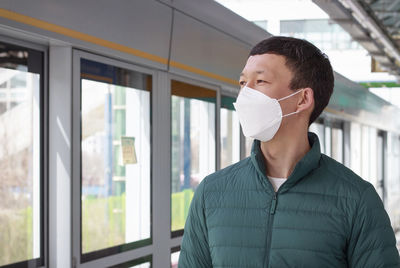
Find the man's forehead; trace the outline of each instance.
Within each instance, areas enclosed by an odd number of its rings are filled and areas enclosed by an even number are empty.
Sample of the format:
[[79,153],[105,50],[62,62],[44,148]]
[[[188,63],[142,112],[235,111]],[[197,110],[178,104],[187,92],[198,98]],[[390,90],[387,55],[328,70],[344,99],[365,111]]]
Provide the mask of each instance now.
[[275,70],[272,68],[267,67],[269,66],[248,66],[246,65],[240,74],[240,76],[260,75],[264,75],[270,77],[276,76]]
[[275,76],[281,71],[287,71],[281,69],[287,69],[285,58],[284,56],[273,54],[264,54],[260,55],[253,55],[249,57],[240,75],[243,76],[257,74],[264,74],[270,76]]
[[[258,74],[262,74],[266,73],[266,71],[262,69],[257,70],[251,71],[251,72]],[[242,76],[246,75],[247,69],[245,72],[245,68],[240,74],[240,76]]]

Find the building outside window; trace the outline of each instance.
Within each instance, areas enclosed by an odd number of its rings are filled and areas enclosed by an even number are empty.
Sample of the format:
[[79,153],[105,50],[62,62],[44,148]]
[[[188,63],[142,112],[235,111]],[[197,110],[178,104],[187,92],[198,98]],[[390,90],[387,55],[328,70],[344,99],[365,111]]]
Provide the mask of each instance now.
[[309,41],[322,50],[343,50],[360,49],[361,47],[358,43],[353,41],[350,35],[345,31],[337,24],[333,23],[328,19],[310,19],[306,20],[284,20],[280,21],[280,34],[286,36],[294,37],[296,38],[305,39]]

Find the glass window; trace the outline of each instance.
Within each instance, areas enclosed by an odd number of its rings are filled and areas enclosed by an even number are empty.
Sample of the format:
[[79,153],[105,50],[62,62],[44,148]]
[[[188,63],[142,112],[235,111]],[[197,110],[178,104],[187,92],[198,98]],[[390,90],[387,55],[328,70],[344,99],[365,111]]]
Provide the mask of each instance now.
[[314,133],[318,136],[320,144],[321,149],[321,153],[324,153],[325,151],[325,142],[324,144],[325,139],[324,124],[315,122],[311,124],[309,128],[309,131]]
[[328,19],[310,19],[308,20],[284,20],[280,21],[280,31],[281,35],[297,37],[298,38],[304,38],[311,42],[315,45],[322,49],[347,49],[358,48],[352,46],[351,36],[337,24],[332,22]]
[[[89,253],[126,244],[122,250],[130,249],[137,246],[137,242],[141,241],[140,245],[150,242],[151,228],[150,179],[150,154],[151,150],[150,139],[150,122],[151,76],[130,70],[124,69],[85,59],[81,59],[81,189],[81,239],[82,261],[94,258]],[[108,251],[103,251],[104,255],[109,255]]]
[[267,31],[268,29],[268,21],[266,20],[257,20],[252,22],[261,28]]
[[361,131],[361,177],[367,180],[368,180],[370,172],[369,171],[369,153],[369,134],[368,127],[364,126],[362,126]]
[[221,96],[221,107],[220,114],[221,118],[220,122],[221,152],[221,169],[239,161],[240,159],[240,127],[238,118],[235,110],[232,103],[237,100],[234,98],[225,96]]
[[356,174],[361,175],[361,125],[357,123],[352,122],[350,125],[350,166],[351,170],[355,172]]
[[35,267],[43,265],[43,213],[42,204],[44,200],[43,195],[43,167],[42,154],[43,146],[42,142],[43,126],[42,118],[43,112],[42,106],[43,74],[43,53],[38,51],[6,44],[0,42],[0,168],[1,172],[0,201],[0,266],[19,263],[19,267]]
[[251,151],[254,140],[253,138],[245,137],[245,156],[247,157],[251,155]]
[[377,150],[376,152],[377,146],[377,129],[366,126],[362,126],[362,132],[361,139],[362,137],[361,145],[362,143],[361,156],[361,176],[363,179],[368,181],[376,187],[378,183],[377,178]]
[[325,126],[325,153],[327,156],[331,156],[332,154],[332,147],[331,131],[331,127],[329,126]]
[[387,172],[387,181],[385,185],[386,197],[386,209],[389,215],[393,229],[395,230],[398,244],[400,243],[400,205],[399,207],[400,201],[400,143],[399,136],[392,133],[388,133],[387,138],[387,169],[385,169]]
[[180,253],[180,251],[176,251],[176,252],[171,253],[171,268],[178,268],[178,264]]
[[172,163],[171,170],[171,231],[183,230],[192,197],[196,188],[205,176],[215,171],[216,154],[215,127],[216,91],[178,81],[171,80],[171,159]]
[[376,150],[377,162],[377,192],[383,201],[385,201],[384,198],[385,200],[384,194],[385,196],[384,189],[384,140],[383,133],[379,133],[377,137],[377,146]]
[[377,164],[378,166],[377,149],[377,142],[378,132],[376,128],[370,127],[368,128],[369,136],[368,142],[369,150],[369,177],[365,179],[372,183],[375,188],[379,187],[378,186],[378,169]]
[[340,128],[334,128],[336,127],[332,128],[332,149],[331,147],[332,158],[341,163],[343,163],[343,130]]

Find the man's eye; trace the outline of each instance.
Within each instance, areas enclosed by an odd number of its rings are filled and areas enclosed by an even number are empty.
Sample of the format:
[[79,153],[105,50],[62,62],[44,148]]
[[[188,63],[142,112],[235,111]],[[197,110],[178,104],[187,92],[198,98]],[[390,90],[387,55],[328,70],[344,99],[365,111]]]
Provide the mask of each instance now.
[[262,80],[257,80],[257,84],[264,83],[266,83],[266,81]]
[[241,86],[243,86],[247,83],[244,81],[240,81],[239,84]]

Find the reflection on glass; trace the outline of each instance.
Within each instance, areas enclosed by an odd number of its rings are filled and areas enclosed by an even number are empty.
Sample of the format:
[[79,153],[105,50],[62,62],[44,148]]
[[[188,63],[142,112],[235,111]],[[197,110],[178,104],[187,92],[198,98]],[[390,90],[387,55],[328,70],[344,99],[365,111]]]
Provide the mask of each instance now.
[[323,124],[314,122],[314,123],[311,124],[309,128],[309,132],[311,132],[315,133],[318,137],[320,144],[321,153],[325,153],[325,137],[324,126]]
[[[81,133],[82,213],[82,253],[86,253],[123,244],[146,239],[150,237],[150,95],[149,81],[151,77],[146,75],[82,59],[81,101]],[[93,76],[91,70],[101,70],[101,75]],[[84,79],[85,77],[108,81],[103,82]]]
[[240,131],[239,122],[236,111],[235,111],[233,106],[233,102],[235,102],[235,98],[228,97],[222,96],[221,101],[221,108],[220,112],[221,120],[220,124],[221,148],[221,169],[239,161],[240,159]]
[[331,150],[332,154],[332,158],[341,163],[343,163],[343,130],[339,128],[332,128],[332,145]]
[[40,136],[40,75],[23,71],[0,68],[0,175],[0,192],[0,266],[40,257]]
[[369,143],[369,134],[368,127],[366,126],[362,126],[361,129],[361,156],[361,177],[368,181],[370,173],[369,166],[369,157],[370,151],[369,153],[370,148]]
[[141,264],[140,264],[133,266],[129,267],[132,268],[149,268],[151,267],[151,263],[149,262]]
[[357,123],[351,122],[350,127],[350,167],[352,171],[359,175],[361,175],[361,125]]
[[324,133],[325,139],[325,143],[324,141],[325,147],[325,153],[327,156],[331,156],[332,154],[332,148],[331,131],[331,127],[327,126],[325,126],[325,135]]
[[373,128],[374,127],[369,127],[369,155],[369,175],[367,180],[374,185],[375,188],[379,187],[378,186],[378,176],[377,171],[378,173],[377,160],[377,140],[378,134],[377,129]]
[[251,155],[251,151],[254,139],[253,138],[245,137],[245,156],[247,157]]
[[266,20],[254,20],[256,21],[251,21],[255,24],[261,28],[267,31],[268,31],[268,21]]
[[333,24],[327,19],[315,19],[311,20],[280,20],[280,31],[281,35],[294,37],[308,40],[318,47],[323,50],[328,50],[332,49],[336,50],[347,49],[356,49],[360,47],[358,43],[353,41],[348,33],[337,24]]
[[395,230],[398,244],[399,246],[400,232],[400,178],[400,164],[399,166],[400,158],[400,143],[399,136],[392,133],[388,133],[387,138],[387,169],[385,169],[387,172],[387,180],[385,190],[387,194],[386,197],[386,209],[389,215],[393,229]]
[[362,145],[361,152],[361,177],[371,183],[376,187],[378,186],[377,173],[377,134],[377,130],[374,128],[366,126],[362,126],[361,145]]
[[378,134],[376,129],[371,127],[365,126],[355,123],[351,123],[351,133],[350,131],[351,145],[350,147],[351,151],[351,169],[365,180],[366,180],[373,184],[377,189],[378,185],[378,175],[377,140]]
[[384,175],[384,157],[383,153],[384,151],[384,147],[383,134],[379,134],[377,137],[377,164],[377,192],[383,201],[385,201],[384,198]]
[[172,80],[171,85],[171,158],[172,164],[171,169],[171,231],[183,229],[192,197],[197,186],[205,176],[215,171],[215,110],[216,92],[212,90]]
[[178,268],[178,264],[180,253],[180,251],[178,251],[171,254],[171,268]]

